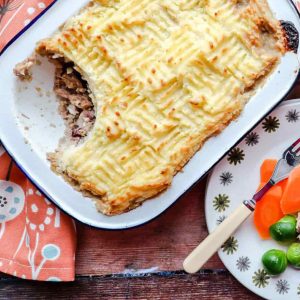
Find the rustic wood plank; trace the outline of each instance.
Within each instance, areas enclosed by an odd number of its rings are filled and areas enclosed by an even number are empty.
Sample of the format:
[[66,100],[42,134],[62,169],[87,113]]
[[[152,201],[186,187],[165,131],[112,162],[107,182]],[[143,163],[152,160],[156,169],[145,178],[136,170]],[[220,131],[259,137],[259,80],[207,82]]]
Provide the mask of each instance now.
[[247,300],[260,298],[247,290],[239,283],[226,271],[208,272],[201,274],[191,275],[187,275],[181,272],[168,274],[164,273],[139,277],[114,276],[92,277],[78,277],[75,283],[47,283],[16,280],[9,277],[0,280],[0,299],[72,299],[76,297],[76,299],[113,299],[115,300],[128,299],[132,300],[137,299],[174,299],[178,300],[183,299],[207,299],[211,300],[240,299]]
[[298,81],[295,85],[292,90],[289,94],[287,98],[288,99],[296,99],[300,98],[300,81]]
[[[84,275],[101,275],[126,272],[130,269],[154,269],[158,271],[178,270],[182,270],[182,262],[185,257],[207,234],[203,205],[206,181],[207,180],[203,180],[185,195],[172,207],[161,216],[155,220],[141,227],[125,231],[107,231],[94,229],[81,225],[78,226],[78,241],[77,264],[76,266],[77,274]],[[216,254],[203,268],[224,268]]]

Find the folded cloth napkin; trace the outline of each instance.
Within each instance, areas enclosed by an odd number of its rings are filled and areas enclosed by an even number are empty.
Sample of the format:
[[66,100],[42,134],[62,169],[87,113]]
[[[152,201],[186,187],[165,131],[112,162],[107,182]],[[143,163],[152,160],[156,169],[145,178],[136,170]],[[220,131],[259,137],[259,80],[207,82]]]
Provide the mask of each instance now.
[[[9,274],[26,279],[46,281],[73,281],[75,272],[75,259],[76,237],[75,225],[72,219],[65,215],[39,192],[13,162],[0,144],[0,271]],[[0,53],[13,41],[16,36],[48,7],[55,1],[52,0],[0,0]]]
[[47,281],[70,281],[74,280],[74,269],[76,240],[75,225],[72,219],[63,213],[41,194],[18,168],[0,145],[0,271],[19,277],[29,279]]
[[54,0],[41,0],[43,1],[35,0],[0,0],[0,52],[13,41],[16,36],[30,24],[33,20],[44,12],[49,7],[56,1]]

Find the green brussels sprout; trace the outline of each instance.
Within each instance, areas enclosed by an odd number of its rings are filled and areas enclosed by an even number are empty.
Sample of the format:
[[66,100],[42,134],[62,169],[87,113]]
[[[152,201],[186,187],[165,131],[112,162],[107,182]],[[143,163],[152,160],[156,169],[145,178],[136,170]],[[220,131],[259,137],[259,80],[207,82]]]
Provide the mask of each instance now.
[[273,275],[278,275],[282,273],[286,270],[287,266],[287,260],[285,252],[281,250],[273,249],[268,251],[262,256],[262,261],[264,268],[268,274]]
[[288,249],[287,254],[287,258],[290,264],[297,268],[300,268],[300,243],[293,243]]
[[276,223],[272,225],[269,229],[270,234],[273,239],[279,242],[284,243],[289,243],[295,241],[297,237],[297,231],[296,227],[297,221],[295,216],[291,215],[286,215],[280,220]]

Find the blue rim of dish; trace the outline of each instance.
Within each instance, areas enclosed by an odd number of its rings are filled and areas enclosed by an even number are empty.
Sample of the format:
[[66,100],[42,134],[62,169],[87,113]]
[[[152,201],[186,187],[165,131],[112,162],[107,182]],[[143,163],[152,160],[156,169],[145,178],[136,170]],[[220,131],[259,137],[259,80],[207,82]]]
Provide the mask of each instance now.
[[[45,189],[41,187],[39,183],[19,164],[13,153],[6,146],[0,139],[0,143],[15,163],[40,192],[44,195],[67,215],[84,225],[97,229],[102,230],[108,231],[127,230],[134,229],[147,224],[155,220],[168,211],[172,207],[180,200],[206,176],[212,168],[213,169],[227,154],[227,153],[243,140],[245,136],[255,128],[261,121],[264,118],[272,111],[284,101],[295,85],[300,78],[300,68],[298,68],[298,72],[296,77],[294,81],[281,100],[280,100],[268,110],[269,111],[249,129],[242,137],[238,139],[236,143],[231,147],[207,170],[185,191],[171,204],[167,207],[159,214],[151,219],[141,223],[140,224],[127,227],[117,228],[105,228],[98,226],[92,225],[76,218],[62,208],[53,197],[51,197]],[[49,6],[28,25],[24,29],[18,33],[16,37],[11,40],[0,53],[0,57],[13,43],[15,41],[42,17],[58,0],[54,0],[54,2]],[[293,0],[286,0],[289,2],[300,19],[300,13],[297,8]],[[297,54],[300,50],[300,45],[299,43]]]

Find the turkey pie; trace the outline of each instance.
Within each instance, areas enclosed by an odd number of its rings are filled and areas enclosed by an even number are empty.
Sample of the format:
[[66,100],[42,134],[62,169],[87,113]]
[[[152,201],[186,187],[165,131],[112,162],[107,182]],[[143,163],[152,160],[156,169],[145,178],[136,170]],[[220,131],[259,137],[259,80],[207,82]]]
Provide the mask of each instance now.
[[174,176],[190,159],[209,137],[218,133],[239,115],[248,100],[274,68],[284,53],[286,41],[279,22],[274,18],[266,0],[94,0],[68,21],[51,37],[39,42],[36,49],[37,53],[48,57],[56,66],[54,90],[60,99],[60,110],[67,124],[67,133],[55,152],[50,157],[53,169],[96,200],[98,209],[109,216],[130,210],[167,188],[171,183]]

